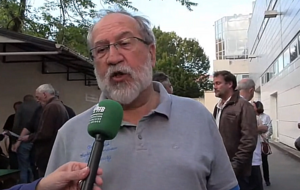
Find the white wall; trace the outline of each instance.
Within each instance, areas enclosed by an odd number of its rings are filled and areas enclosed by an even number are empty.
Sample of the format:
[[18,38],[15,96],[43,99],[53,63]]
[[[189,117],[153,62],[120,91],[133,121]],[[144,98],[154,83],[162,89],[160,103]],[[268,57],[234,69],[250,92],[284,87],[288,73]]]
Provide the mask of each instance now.
[[66,74],[41,74],[41,63],[0,63],[0,128],[0,132],[8,116],[14,112],[13,107],[14,102],[22,100],[24,95],[29,94],[34,94],[37,87],[42,84],[47,83],[51,83],[54,87],[60,91],[60,99],[67,105],[74,109],[77,115],[78,114],[87,109],[96,103],[85,101],[86,94],[91,94],[99,98],[100,92],[96,86],[89,87],[84,85],[84,81],[67,81],[67,77]]
[[249,73],[249,60],[245,59],[237,59],[235,60],[214,60],[213,63],[213,69],[214,71],[227,70],[231,72],[232,73],[236,74],[240,74]]
[[[297,124],[300,120],[300,64],[300,60],[298,56],[298,60],[294,62],[287,68],[281,73],[277,76],[273,78],[267,83],[261,87],[261,99],[263,103],[265,108],[265,112],[270,115],[273,122],[274,129],[278,134],[278,139],[279,141],[292,147],[294,147],[294,140],[300,136],[300,131],[297,126]],[[277,110],[276,107],[276,98],[272,95],[277,94]],[[277,116],[278,122],[276,122],[276,114]],[[278,129],[275,128],[278,123]],[[273,137],[276,138],[276,133]]]

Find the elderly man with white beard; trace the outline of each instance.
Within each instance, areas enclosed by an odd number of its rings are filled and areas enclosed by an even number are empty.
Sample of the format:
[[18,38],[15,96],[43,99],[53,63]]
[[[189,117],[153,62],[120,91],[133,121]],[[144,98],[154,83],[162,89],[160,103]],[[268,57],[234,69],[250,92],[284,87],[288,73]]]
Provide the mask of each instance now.
[[[140,16],[134,16],[126,12],[116,12],[108,11],[105,16],[90,29],[88,40],[94,62],[97,81],[102,93],[99,101],[111,99],[121,104],[124,112],[122,124],[116,137],[112,140],[106,141],[100,163],[103,173],[102,177],[103,181],[102,190],[180,190],[184,189],[191,190],[239,190],[238,184],[213,117],[202,104],[189,98],[180,97],[168,94],[163,85],[157,82],[152,82],[152,70],[156,62],[156,50],[155,39],[148,20]],[[65,163],[72,161],[88,162],[89,157],[94,139],[87,132],[87,127],[94,108],[93,107],[71,119],[59,130],[47,169],[46,176]]]

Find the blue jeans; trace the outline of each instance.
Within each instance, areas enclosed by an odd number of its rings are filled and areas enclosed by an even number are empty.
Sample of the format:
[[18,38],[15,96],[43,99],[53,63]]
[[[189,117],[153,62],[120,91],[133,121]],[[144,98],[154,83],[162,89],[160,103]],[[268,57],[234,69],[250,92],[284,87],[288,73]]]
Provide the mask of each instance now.
[[30,154],[33,144],[34,143],[26,143],[22,142],[19,147],[17,151],[19,168],[20,172],[20,183],[29,183],[31,182],[33,177],[32,174],[31,165]]

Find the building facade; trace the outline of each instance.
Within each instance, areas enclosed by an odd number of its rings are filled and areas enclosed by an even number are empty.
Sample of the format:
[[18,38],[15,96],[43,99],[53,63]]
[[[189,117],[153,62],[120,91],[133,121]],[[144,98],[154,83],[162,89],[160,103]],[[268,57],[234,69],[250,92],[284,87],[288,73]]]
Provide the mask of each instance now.
[[[244,78],[249,78],[249,68],[247,42],[249,22],[250,23],[251,14],[239,15],[236,14],[232,16],[226,16],[220,19],[215,22],[215,36],[216,58],[213,62],[213,72],[223,70],[227,70],[233,73],[236,77],[238,81]],[[213,91],[206,91],[204,95],[204,99],[198,100],[203,103],[210,112],[213,112],[215,106],[219,100],[219,98],[216,98]]]
[[249,67],[248,56],[248,49],[247,45],[248,41],[248,31],[249,25],[251,18],[251,14],[243,14],[245,15],[240,14],[238,15],[236,14],[232,16],[226,16],[220,19],[215,22],[215,34],[216,56],[216,60],[213,61],[213,70],[215,71],[224,70],[228,70],[232,72],[232,73],[236,75],[238,81],[244,78],[249,78],[249,70],[248,65]]
[[253,12],[248,33],[248,48],[250,61],[249,66],[250,77],[256,81],[257,98],[263,102],[265,108],[265,112],[271,116],[274,132],[273,138],[289,146],[294,147],[294,140],[300,136],[300,131],[297,126],[300,119],[300,100],[299,96],[300,90],[300,55],[300,18],[300,0],[256,0],[253,8]]
[[247,45],[247,33],[250,21],[251,16],[250,14],[246,15],[236,15],[231,16],[226,16],[220,19],[215,22],[215,34],[216,56],[216,60],[233,59],[247,59],[248,54]]

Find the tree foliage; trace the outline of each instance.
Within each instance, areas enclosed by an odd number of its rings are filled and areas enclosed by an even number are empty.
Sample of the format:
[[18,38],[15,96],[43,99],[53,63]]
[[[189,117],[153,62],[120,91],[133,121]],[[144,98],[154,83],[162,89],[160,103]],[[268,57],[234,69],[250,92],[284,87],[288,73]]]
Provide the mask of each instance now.
[[[14,31],[51,40],[75,50],[85,56],[89,55],[87,47],[86,38],[88,32],[88,28],[94,23],[94,19],[102,13],[96,7],[94,0],[45,0],[43,6],[39,7],[35,7],[30,4],[30,0],[0,0],[0,27]],[[193,39],[183,39],[179,37],[174,33],[169,33],[163,32],[158,28],[153,28],[157,39],[158,46],[157,55],[157,69],[167,73],[172,77],[172,81],[174,85],[175,94],[191,97],[198,97],[204,93],[199,90],[207,88],[207,82],[196,83],[195,80],[201,75],[207,73],[209,67],[209,63],[202,49],[197,41]],[[138,10],[130,0],[100,0],[102,4],[111,7],[122,9],[130,9],[134,11]],[[188,0],[175,0],[180,3],[192,12],[192,8],[198,4]]]
[[[93,24],[93,20],[99,11],[96,7],[94,0],[45,0],[44,6],[38,7],[34,7],[30,4],[30,0],[0,0],[0,28],[6,28],[13,31],[27,34],[38,37],[49,39],[73,49],[86,56],[88,56],[88,50],[86,44],[86,38],[89,27]],[[138,10],[132,3],[130,0],[99,0],[103,5],[112,6],[116,6],[121,9],[130,9],[134,11]],[[176,0],[191,11],[193,6],[197,6],[197,4],[186,0]]]
[[157,59],[155,71],[161,71],[165,73],[170,76],[171,80],[174,90],[174,94],[187,97],[196,98],[204,95],[204,90],[212,90],[212,83],[208,80],[208,76],[207,74],[210,67],[209,60],[205,54],[203,49],[199,44],[197,40],[193,39],[182,38],[177,36],[175,32],[163,32],[159,27],[155,27],[153,30],[157,40]]

